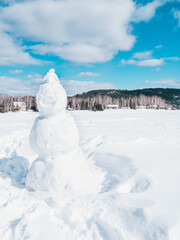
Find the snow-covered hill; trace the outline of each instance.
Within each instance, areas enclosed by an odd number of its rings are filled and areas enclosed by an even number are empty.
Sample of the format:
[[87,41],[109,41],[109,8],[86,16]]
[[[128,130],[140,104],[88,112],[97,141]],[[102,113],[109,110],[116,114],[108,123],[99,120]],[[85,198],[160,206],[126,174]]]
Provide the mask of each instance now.
[[146,240],[180,240],[180,189],[178,185],[180,181],[180,120],[180,111],[146,110],[111,110],[102,112],[76,111],[70,113],[77,123],[80,134],[80,144],[88,162],[94,159],[96,166],[100,167],[105,174],[105,178],[101,192],[78,197],[65,192],[55,192],[51,193],[38,191],[29,193],[25,188],[25,178],[30,165],[37,157],[29,145],[29,134],[33,123],[38,113],[25,112],[0,114],[0,187],[1,191],[0,198],[0,240],[23,240],[27,239],[34,240],[60,240]]

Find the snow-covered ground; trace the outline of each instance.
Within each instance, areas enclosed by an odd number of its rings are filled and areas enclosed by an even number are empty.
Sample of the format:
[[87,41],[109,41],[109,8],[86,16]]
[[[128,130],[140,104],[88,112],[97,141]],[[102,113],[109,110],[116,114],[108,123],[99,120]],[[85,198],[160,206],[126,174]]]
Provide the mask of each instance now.
[[38,115],[38,113],[27,112],[23,113],[12,113],[0,114],[0,234],[0,240],[23,240],[27,239],[34,240],[97,240],[180,240],[180,189],[179,185],[180,181],[180,111],[146,110],[108,110],[103,112],[78,111],[70,112],[77,124],[80,134],[80,144],[88,162],[94,159],[96,166],[101,168],[106,175],[100,194],[87,194],[79,197],[60,192],[56,193],[40,192],[28,192],[25,188],[25,178],[30,165],[38,156],[32,151],[29,145],[29,134],[34,120]]

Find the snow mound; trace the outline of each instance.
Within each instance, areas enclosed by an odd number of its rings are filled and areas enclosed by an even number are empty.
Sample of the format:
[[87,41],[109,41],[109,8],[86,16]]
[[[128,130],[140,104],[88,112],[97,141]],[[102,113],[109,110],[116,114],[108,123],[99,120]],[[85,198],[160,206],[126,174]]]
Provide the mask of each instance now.
[[28,190],[33,191],[39,190],[44,191],[52,191],[52,190],[75,192],[79,194],[96,193],[101,190],[101,184],[104,178],[104,174],[98,168],[94,166],[93,162],[87,162],[79,146],[79,134],[75,123],[73,119],[65,110],[67,103],[67,98],[66,93],[53,69],[51,69],[44,78],[43,84],[41,85],[37,94],[37,104],[40,114],[40,115],[35,121],[30,136],[30,142],[33,149],[38,155],[38,157],[33,163],[28,173],[26,180],[26,186]]

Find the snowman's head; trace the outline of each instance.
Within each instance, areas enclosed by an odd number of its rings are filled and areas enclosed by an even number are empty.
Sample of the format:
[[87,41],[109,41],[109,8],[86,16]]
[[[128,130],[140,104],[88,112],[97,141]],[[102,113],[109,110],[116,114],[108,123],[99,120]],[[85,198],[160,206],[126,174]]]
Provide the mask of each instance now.
[[46,75],[44,78],[43,84],[40,87],[36,96],[37,103],[38,109],[40,113],[41,116],[46,117],[58,114],[64,111],[67,105],[67,97],[66,93],[59,80],[56,74],[54,69],[51,69]]
[[54,69],[50,69],[49,71],[45,76],[43,80],[43,82],[51,82],[55,81],[59,82],[59,78],[58,77],[55,73],[55,70]]

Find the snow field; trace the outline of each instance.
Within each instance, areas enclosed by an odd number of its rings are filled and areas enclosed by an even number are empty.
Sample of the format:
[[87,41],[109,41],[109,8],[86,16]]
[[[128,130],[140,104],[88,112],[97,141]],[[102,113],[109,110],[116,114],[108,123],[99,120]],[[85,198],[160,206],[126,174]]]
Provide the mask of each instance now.
[[80,134],[80,146],[88,162],[95,161],[96,166],[102,170],[105,176],[100,192],[78,196],[73,191],[45,192],[40,191],[28,192],[25,188],[25,177],[32,162],[38,157],[36,153],[32,151],[28,140],[34,119],[39,115],[36,113],[9,113],[0,115],[0,187],[1,191],[0,198],[0,239],[7,240],[22,240],[26,239],[35,240],[43,239],[92,240],[167,240],[179,240],[180,218],[180,190],[178,186],[180,179],[179,171],[180,167],[180,148],[180,132],[179,111],[145,110],[113,110],[101,112],[77,111],[71,113],[78,127]]

